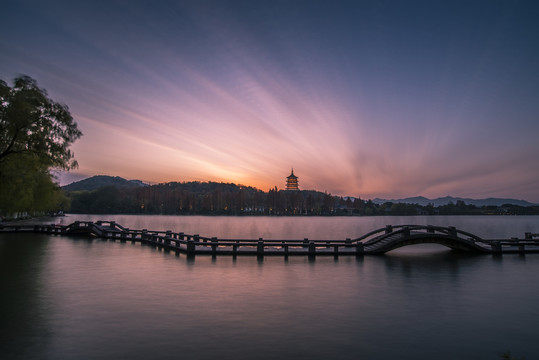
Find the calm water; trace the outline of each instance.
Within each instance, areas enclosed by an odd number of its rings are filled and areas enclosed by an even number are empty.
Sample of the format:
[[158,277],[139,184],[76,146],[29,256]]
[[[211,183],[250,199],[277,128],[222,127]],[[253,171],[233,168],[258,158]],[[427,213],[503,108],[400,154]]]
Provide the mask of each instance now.
[[[469,256],[453,252],[436,245],[409,247],[378,257],[318,257],[314,260],[300,257],[259,259],[252,257],[197,257],[193,260],[154,248],[136,244],[43,235],[4,235],[0,236],[0,358],[5,359],[433,359],[498,359],[501,352],[509,350],[519,358],[539,359],[539,255]],[[539,217],[267,218],[136,216],[101,216],[106,220],[115,220],[126,227],[181,231],[209,236],[240,237],[336,239],[357,236],[387,224],[420,224],[453,225],[486,238],[522,236],[524,232],[539,232]],[[67,223],[77,220],[99,220],[92,216],[70,216],[57,221]]]

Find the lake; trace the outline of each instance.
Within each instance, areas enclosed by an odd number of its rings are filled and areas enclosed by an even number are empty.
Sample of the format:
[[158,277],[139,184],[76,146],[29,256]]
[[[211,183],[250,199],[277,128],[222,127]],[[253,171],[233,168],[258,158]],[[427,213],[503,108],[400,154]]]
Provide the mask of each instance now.
[[[194,259],[150,246],[93,239],[30,234],[0,234],[0,358],[6,359],[331,359],[499,359],[501,353],[508,350],[518,358],[539,359],[539,345],[536,340],[539,321],[539,254],[494,256],[462,254],[433,244],[405,247],[382,256],[310,258],[198,256]],[[65,225],[77,220],[113,220],[132,229],[169,230],[224,238],[333,239],[353,238],[388,224],[450,225],[486,238],[523,237],[524,232],[539,233],[539,216],[505,217],[501,216],[369,217],[241,217],[89,215],[71,215],[54,221]]]

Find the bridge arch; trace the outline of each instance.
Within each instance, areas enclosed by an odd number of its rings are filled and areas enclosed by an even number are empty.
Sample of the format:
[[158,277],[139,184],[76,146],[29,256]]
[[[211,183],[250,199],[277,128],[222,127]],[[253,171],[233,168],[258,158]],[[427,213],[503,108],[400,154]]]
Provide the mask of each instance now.
[[481,253],[490,252],[490,250],[480,237],[457,229],[453,227],[443,227],[412,225],[403,225],[399,226],[386,226],[386,228],[378,229],[355,240],[364,244],[364,252],[371,254],[383,254],[401,247],[412,245],[433,243],[442,245],[454,250]]

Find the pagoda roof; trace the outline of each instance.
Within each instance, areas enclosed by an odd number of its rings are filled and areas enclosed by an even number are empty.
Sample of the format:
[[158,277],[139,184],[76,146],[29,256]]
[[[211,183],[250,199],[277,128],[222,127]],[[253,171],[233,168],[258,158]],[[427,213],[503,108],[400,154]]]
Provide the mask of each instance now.
[[287,177],[288,179],[291,178],[296,178],[297,180],[297,176],[294,175],[293,170],[292,168],[291,174]]

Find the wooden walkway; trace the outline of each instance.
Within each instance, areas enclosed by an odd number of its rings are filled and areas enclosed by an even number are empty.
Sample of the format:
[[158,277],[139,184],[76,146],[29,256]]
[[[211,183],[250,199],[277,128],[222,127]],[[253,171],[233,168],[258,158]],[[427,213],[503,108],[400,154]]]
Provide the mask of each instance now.
[[48,225],[0,225],[0,232],[27,232],[60,235],[77,235],[92,236],[104,239],[135,242],[161,247],[190,255],[230,255],[281,256],[319,256],[330,255],[334,256],[349,255],[361,256],[365,254],[379,255],[403,246],[427,243],[437,243],[456,250],[479,253],[493,254],[516,253],[539,253],[539,234],[526,233],[524,238],[498,239],[486,240],[467,232],[451,227],[412,225],[387,226],[373,231],[354,239],[349,238],[342,240],[285,240],[251,239],[223,239],[204,237],[197,234],[191,235],[182,232],[142,230],[133,230],[122,226],[113,221],[105,221],[89,222],[78,221],[66,226],[52,224]]

